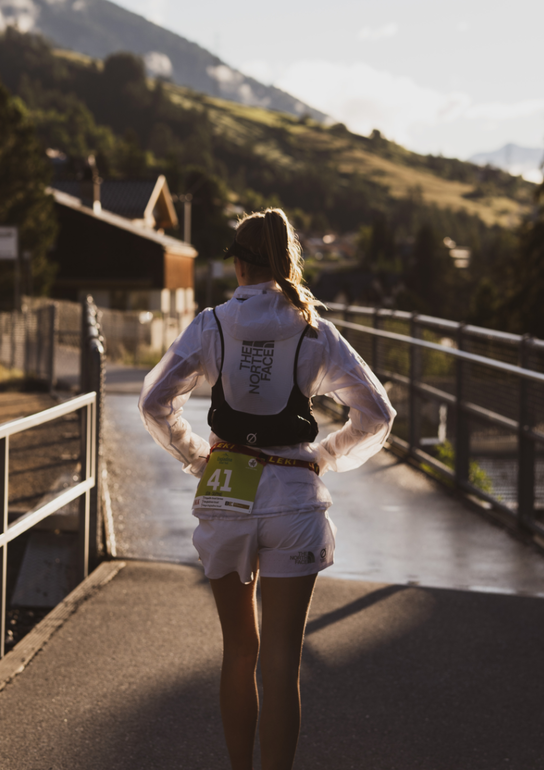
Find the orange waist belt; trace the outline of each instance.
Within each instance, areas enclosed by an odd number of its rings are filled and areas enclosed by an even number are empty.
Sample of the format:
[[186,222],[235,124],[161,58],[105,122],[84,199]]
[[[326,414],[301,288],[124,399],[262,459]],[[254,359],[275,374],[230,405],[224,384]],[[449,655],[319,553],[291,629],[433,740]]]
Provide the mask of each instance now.
[[284,467],[292,467],[305,468],[311,470],[319,476],[319,465],[314,462],[266,454],[250,447],[243,445],[239,445],[227,442],[221,441],[213,445],[210,449],[210,454],[215,451],[229,451],[244,454],[253,457],[263,465],[272,464]]

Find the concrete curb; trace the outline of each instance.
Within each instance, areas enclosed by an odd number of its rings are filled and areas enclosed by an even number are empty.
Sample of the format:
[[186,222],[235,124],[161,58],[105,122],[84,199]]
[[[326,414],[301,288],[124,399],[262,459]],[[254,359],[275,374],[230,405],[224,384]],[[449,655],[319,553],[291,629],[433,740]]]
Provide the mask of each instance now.
[[51,637],[78,608],[82,604],[117,575],[120,570],[125,566],[125,562],[117,561],[108,561],[101,564],[75,589],[58,605],[0,661],[0,691],[18,674],[21,673],[36,654],[48,642]]
[[108,473],[106,465],[106,459],[104,458],[102,473],[102,482],[101,487],[104,518],[105,542],[107,554],[113,559],[117,558],[117,549],[111,500],[108,481]]

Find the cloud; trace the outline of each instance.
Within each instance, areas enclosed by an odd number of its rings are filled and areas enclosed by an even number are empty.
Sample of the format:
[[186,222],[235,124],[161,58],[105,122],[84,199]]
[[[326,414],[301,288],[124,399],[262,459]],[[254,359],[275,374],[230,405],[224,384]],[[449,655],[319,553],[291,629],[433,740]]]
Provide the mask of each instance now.
[[231,86],[240,84],[243,80],[243,75],[239,72],[234,70],[227,65],[223,64],[220,64],[216,66],[208,66],[206,69],[208,75],[218,81],[222,86]]
[[241,72],[264,84],[270,84],[273,82],[276,72],[271,63],[264,60],[251,60],[243,63],[240,67]]
[[169,57],[163,53],[155,51],[150,51],[143,58],[148,71],[152,76],[169,78],[172,75],[173,69],[172,63]]
[[4,31],[8,26],[14,27],[21,32],[25,33],[34,29],[36,25],[36,21],[39,15],[39,8],[30,0],[0,0],[0,32]]
[[[539,169],[532,169],[522,173],[522,177],[527,181],[532,182],[536,184],[541,184],[544,180],[544,176],[543,172]],[[513,170],[511,173],[515,173]]]
[[396,23],[392,22],[377,28],[373,28],[366,26],[361,29],[358,34],[359,39],[366,40],[375,40],[393,37],[397,34],[399,28]]
[[276,81],[275,85],[328,114],[337,120],[345,123],[356,132],[367,134],[374,128],[378,128],[391,138],[403,143],[410,141],[410,128],[419,123],[434,124],[454,120],[469,106],[470,100],[467,95],[459,92],[443,93],[421,86],[408,77],[394,75],[374,68],[362,62],[347,64],[322,61],[302,61],[289,66]]
[[511,103],[502,103],[498,102],[478,104],[469,107],[465,114],[467,118],[492,120],[499,121],[514,119],[524,117],[530,117],[544,113],[544,99],[540,98]]
[[363,62],[346,63],[316,60],[297,62],[283,69],[274,81],[275,85],[343,123],[357,133],[368,134],[376,127],[388,137],[408,146],[413,146],[421,133],[448,124],[463,125],[467,131],[482,130],[493,121],[494,128],[510,120],[544,114],[544,99],[538,98],[512,103],[486,103],[474,104],[468,94],[461,91],[441,91],[421,85],[411,78],[379,70]]

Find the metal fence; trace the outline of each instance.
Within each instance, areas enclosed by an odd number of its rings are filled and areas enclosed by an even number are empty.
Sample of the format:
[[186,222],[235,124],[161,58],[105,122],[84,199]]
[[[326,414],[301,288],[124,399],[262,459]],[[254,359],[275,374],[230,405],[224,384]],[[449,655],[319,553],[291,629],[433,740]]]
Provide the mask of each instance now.
[[[72,375],[76,372],[81,395],[45,411],[0,426],[0,487],[3,503],[3,513],[0,533],[0,658],[4,653],[8,573],[7,568],[8,544],[52,514],[66,508],[74,500],[80,499],[78,536],[79,545],[78,576],[82,580],[97,565],[103,553],[103,521],[100,490],[102,455],[102,428],[105,382],[105,357],[103,339],[98,319],[98,311],[90,296],[81,303],[47,303],[30,308],[19,314],[4,314],[2,331],[9,341],[14,337],[15,344],[9,346],[9,356],[15,350],[15,365],[21,362],[24,375],[44,380],[52,387],[56,381],[55,354],[62,353],[69,358],[69,369]],[[80,412],[81,423],[80,430],[81,439],[79,483],[72,483],[65,491],[12,521],[15,512],[8,510],[9,472],[9,447],[10,437],[65,416],[73,412]],[[77,473],[72,481],[79,479]]]
[[102,498],[101,491],[103,463],[103,423],[105,392],[106,366],[106,359],[103,336],[99,320],[99,312],[90,295],[81,302],[81,347],[80,392],[96,392],[96,440],[94,446],[94,465],[96,469],[96,482],[91,492],[90,501],[90,509],[91,513],[89,532],[90,543],[89,557],[92,567],[97,565],[104,550],[103,543],[103,513],[101,503]]
[[[88,575],[90,553],[91,491],[95,487],[96,469],[96,394],[92,392],[75,398],[39,413],[0,425],[0,498],[2,502],[2,522],[0,532],[0,658],[4,656],[5,624],[7,605],[7,574],[8,544],[44,519],[76,499],[80,498],[79,521],[79,548],[78,571],[80,581]],[[76,411],[81,413],[81,445],[80,462],[81,466],[80,481],[67,489],[53,499],[43,505],[20,516],[10,523],[8,517],[9,469],[9,445],[11,436],[47,423]]]
[[55,357],[57,326],[57,307],[55,303],[50,302],[32,307],[26,306],[22,311],[0,312],[0,362],[7,370],[20,372],[28,379],[41,380],[48,384],[49,388],[53,388],[55,377]]
[[417,459],[425,468],[484,502],[519,527],[544,536],[544,341],[405,312],[329,304],[329,317],[385,384],[398,414],[391,440],[398,448]]
[[108,359],[134,365],[149,365],[158,360],[173,341],[189,324],[193,316],[189,313],[176,313],[172,315],[165,313],[153,313],[149,311],[124,311],[105,308],[99,308],[99,318],[107,344],[107,351]]

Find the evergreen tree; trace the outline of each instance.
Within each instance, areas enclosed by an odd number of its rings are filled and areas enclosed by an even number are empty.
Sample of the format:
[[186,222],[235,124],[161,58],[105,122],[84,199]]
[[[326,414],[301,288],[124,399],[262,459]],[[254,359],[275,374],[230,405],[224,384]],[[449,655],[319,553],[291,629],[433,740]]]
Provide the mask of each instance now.
[[521,334],[528,333],[544,339],[544,182],[538,189],[536,197],[536,206],[533,216],[527,219],[520,228],[520,246],[515,256],[511,261],[507,274],[507,280],[505,288],[506,298],[501,307],[502,323],[503,327]]
[[[52,244],[56,234],[53,198],[45,192],[50,176],[50,169],[33,127],[20,100],[11,96],[5,87],[0,84],[0,224],[6,226],[18,226],[20,251],[29,253],[31,257],[31,267],[34,293],[46,294],[54,277],[54,269],[47,259],[47,253]],[[0,296],[3,305],[10,303],[13,292],[13,265],[0,261]]]

